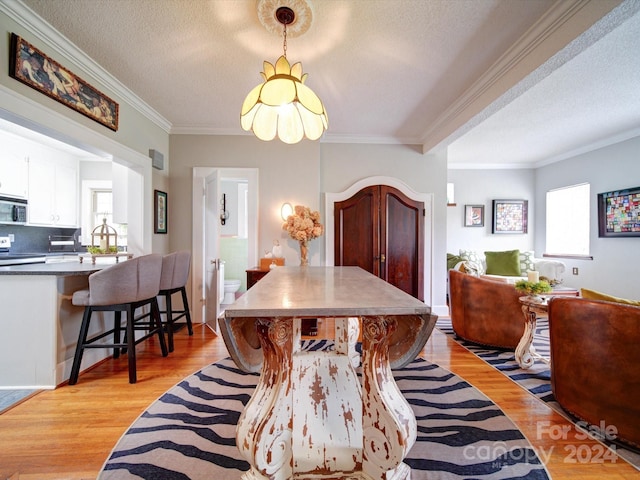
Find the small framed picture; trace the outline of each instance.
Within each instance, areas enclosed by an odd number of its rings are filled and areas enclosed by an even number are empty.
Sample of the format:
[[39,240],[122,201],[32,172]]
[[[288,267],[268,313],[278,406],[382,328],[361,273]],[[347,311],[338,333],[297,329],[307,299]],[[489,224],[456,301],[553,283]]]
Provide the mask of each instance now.
[[493,218],[492,233],[497,234],[523,234],[527,233],[528,227],[528,200],[493,200]]
[[464,216],[464,227],[484,227],[484,205],[465,205]]
[[161,234],[167,234],[167,193],[158,190],[154,190],[154,233]]

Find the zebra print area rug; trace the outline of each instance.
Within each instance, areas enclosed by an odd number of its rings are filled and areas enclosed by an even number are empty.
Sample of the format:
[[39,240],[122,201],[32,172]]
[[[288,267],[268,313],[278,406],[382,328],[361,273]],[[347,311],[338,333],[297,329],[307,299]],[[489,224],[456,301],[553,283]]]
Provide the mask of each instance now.
[[[232,480],[239,479],[249,466],[240,456],[235,444],[235,428],[241,412],[257,384],[258,374],[246,374],[238,370],[229,357],[188,377],[163,395],[138,418],[117,444],[99,475],[99,480],[128,479],[219,479]],[[431,479],[550,479],[548,473],[533,448],[518,429],[493,402],[472,386],[447,370],[421,359],[416,359],[405,368],[394,371],[395,380],[414,410],[418,424],[418,439],[405,461],[412,469],[412,480]],[[304,344],[307,349],[331,348],[331,342],[314,341]]]
[[[578,420],[563,409],[553,396],[551,385],[551,373],[549,365],[540,360],[536,360],[533,366],[528,369],[521,369],[515,359],[514,351],[493,349],[468,342],[457,337],[453,330],[450,318],[439,318],[435,327],[446,334],[451,336],[460,344],[468,350],[507,376],[523,388],[546,404],[561,415],[575,424]],[[540,318],[536,323],[536,329],[533,344],[537,353],[546,358],[550,358],[550,346],[548,322],[546,318]],[[640,453],[629,449],[626,445],[610,441],[605,438],[601,443],[640,471]],[[600,452],[590,452],[587,459],[596,457]],[[571,433],[580,436],[580,432],[576,426],[576,432]],[[595,426],[589,426],[588,430],[596,430]],[[610,459],[609,454],[604,459]]]

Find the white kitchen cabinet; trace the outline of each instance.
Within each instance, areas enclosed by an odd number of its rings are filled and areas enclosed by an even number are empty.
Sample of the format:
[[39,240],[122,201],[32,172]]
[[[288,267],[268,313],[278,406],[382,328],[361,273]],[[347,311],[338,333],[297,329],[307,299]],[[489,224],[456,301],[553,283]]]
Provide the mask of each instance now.
[[47,155],[43,156],[37,154],[29,156],[29,208],[28,221],[29,225],[42,226],[78,227],[78,160]]
[[0,195],[4,195],[14,197],[27,198],[28,188],[28,163],[26,155],[20,153],[15,144],[11,140],[12,137],[2,138],[3,145],[0,154]]

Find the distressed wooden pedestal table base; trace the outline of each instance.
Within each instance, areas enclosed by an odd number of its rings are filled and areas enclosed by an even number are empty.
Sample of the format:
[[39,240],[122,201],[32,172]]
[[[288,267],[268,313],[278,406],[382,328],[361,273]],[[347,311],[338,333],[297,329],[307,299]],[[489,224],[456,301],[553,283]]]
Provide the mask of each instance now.
[[[252,468],[242,476],[244,480],[284,479],[363,479],[402,480],[410,478],[410,468],[402,462],[416,440],[416,420],[411,408],[395,383],[391,369],[405,365],[415,358],[428,339],[437,318],[425,304],[357,267],[282,267],[275,270],[225,311],[225,317],[220,319],[221,330],[231,356],[244,371],[261,371],[259,382],[238,423],[236,437],[238,448]],[[321,351],[304,351],[301,347],[300,327],[302,318],[322,318],[335,317],[336,332],[334,349]],[[360,327],[362,340],[362,370],[361,381],[356,371],[361,359],[355,349]]]
[[538,315],[546,316],[548,312],[548,297],[533,298],[528,296],[519,297],[524,317],[525,330],[515,350],[515,359],[521,368],[526,369],[532,367],[537,359],[549,364],[550,360],[538,354],[533,345],[533,339],[535,332]]

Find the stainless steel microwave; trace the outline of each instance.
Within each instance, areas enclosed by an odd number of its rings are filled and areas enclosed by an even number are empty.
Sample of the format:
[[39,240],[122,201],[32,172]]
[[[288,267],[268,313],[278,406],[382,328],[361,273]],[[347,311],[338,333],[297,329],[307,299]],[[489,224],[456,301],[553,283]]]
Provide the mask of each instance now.
[[20,199],[0,196],[0,224],[5,224],[24,225],[27,221],[27,200]]

